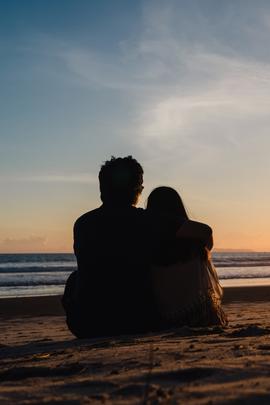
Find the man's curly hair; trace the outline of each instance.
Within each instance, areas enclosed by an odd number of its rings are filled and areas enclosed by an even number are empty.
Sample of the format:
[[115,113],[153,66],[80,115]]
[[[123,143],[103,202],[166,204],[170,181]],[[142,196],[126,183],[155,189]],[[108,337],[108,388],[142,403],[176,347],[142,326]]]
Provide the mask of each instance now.
[[99,174],[100,189],[101,195],[101,200],[106,203],[109,202],[116,202],[124,204],[135,204],[139,195],[143,189],[142,185],[143,181],[143,170],[141,165],[131,156],[115,158],[113,155],[110,160],[106,161],[101,167]]

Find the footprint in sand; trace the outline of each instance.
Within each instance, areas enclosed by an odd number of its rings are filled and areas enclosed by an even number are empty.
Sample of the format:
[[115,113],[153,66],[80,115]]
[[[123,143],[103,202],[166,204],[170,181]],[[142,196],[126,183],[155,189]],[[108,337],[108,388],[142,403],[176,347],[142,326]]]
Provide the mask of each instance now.
[[251,337],[258,336],[269,335],[270,333],[270,329],[257,326],[258,325],[249,325],[249,326],[241,328],[241,329],[234,331],[230,333],[226,334],[226,337],[232,338],[237,337]]
[[130,384],[123,386],[113,392],[113,395],[120,396],[142,396],[144,393],[146,389],[146,385],[144,384]]
[[257,346],[257,349],[262,350],[266,350],[266,351],[270,350],[270,344],[261,344]]
[[55,368],[49,367],[42,367],[44,366],[36,367],[16,367],[0,372],[0,381],[15,381],[30,378],[50,377],[67,376],[79,373],[83,371],[84,367],[77,364],[73,364],[69,365]]
[[210,377],[217,374],[220,370],[220,369],[208,367],[193,367],[195,368],[182,369],[173,371],[163,372],[153,372],[150,377],[151,381],[158,382],[179,383],[184,382],[182,383],[191,382],[200,379]]
[[75,391],[73,390],[78,390],[82,394],[86,395],[91,396],[99,394],[103,395],[105,393],[109,393],[119,387],[119,385],[110,381],[98,380],[93,380],[85,379],[87,380],[83,380],[66,384],[60,387],[60,389],[65,391],[70,390]]

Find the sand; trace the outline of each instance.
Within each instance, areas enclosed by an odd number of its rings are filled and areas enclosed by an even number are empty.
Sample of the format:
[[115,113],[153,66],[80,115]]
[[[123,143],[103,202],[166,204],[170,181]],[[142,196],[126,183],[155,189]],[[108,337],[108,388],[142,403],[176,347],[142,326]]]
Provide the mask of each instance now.
[[145,404],[270,404],[270,287],[225,288],[224,305],[229,317],[230,323],[227,328],[180,328],[152,334],[77,340],[68,332],[58,297],[44,297],[0,300],[0,404]]

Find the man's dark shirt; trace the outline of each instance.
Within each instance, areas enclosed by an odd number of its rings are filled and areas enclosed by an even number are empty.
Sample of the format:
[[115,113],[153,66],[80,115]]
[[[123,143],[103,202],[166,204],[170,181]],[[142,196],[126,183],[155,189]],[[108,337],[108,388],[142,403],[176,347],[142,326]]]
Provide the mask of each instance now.
[[85,312],[88,319],[95,324],[106,322],[111,329],[118,324],[125,324],[127,328],[130,321],[133,324],[140,322],[141,315],[146,313],[150,299],[147,268],[149,263],[151,234],[151,228],[146,212],[142,209],[131,206],[119,206],[102,205],[102,206],[81,216],[74,225],[74,251],[77,258],[78,268],[78,274],[77,299],[80,303],[81,311]]

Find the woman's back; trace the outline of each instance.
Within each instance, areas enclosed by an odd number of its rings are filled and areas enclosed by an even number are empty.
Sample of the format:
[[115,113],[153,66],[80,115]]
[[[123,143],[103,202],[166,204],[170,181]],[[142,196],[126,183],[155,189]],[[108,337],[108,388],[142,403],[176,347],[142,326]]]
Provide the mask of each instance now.
[[[192,326],[227,325],[227,319],[221,307],[222,289],[219,283],[216,271],[210,259],[206,248],[207,240],[205,241],[190,237],[180,237],[181,232],[175,232],[175,234],[154,249],[154,252],[151,269],[151,276],[154,299],[159,321],[161,327],[181,326],[185,325]],[[159,187],[152,192],[149,197],[147,208],[149,212],[153,211],[158,212],[159,207],[161,213],[168,215],[175,220],[175,224],[184,223],[189,219],[181,199],[176,191],[168,187]]]
[[192,326],[226,325],[227,319],[221,307],[222,290],[216,278],[212,276],[214,269],[210,262],[205,262],[198,256],[185,261],[163,266],[153,265],[151,271],[153,294],[161,325],[164,327],[169,327],[174,325],[181,326],[185,325]]

